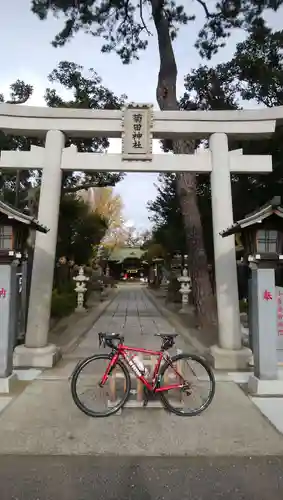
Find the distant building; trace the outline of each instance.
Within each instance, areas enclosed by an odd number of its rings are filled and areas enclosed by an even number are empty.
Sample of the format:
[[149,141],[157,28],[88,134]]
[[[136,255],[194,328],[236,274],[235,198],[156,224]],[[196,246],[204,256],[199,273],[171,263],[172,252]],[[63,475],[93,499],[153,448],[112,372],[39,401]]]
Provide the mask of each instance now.
[[147,277],[148,271],[148,264],[143,258],[145,251],[139,247],[128,247],[124,247],[116,248],[110,254],[108,258],[108,263],[110,271],[111,276],[117,279],[138,279],[142,277]]

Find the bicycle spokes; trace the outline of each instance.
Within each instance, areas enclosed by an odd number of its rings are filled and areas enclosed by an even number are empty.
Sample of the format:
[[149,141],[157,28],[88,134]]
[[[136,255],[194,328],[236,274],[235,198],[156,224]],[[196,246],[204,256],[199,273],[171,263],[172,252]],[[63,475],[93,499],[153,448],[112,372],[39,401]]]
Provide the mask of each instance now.
[[107,368],[107,360],[101,359],[103,360],[96,360],[86,366],[84,370],[82,370],[78,377],[76,386],[77,394],[81,402],[88,408],[96,412],[104,412],[113,407],[124,395],[126,386],[124,373],[117,364],[114,368],[113,367],[106,377],[101,377],[101,374],[106,372]]
[[211,380],[206,368],[197,361],[189,358],[187,359],[183,359],[173,362],[171,366],[166,371],[163,381],[164,387],[168,384],[180,384],[181,387],[169,390],[166,393],[166,399],[170,406],[177,408],[181,411],[190,409],[192,412],[197,410],[205,404],[209,396],[211,389]]

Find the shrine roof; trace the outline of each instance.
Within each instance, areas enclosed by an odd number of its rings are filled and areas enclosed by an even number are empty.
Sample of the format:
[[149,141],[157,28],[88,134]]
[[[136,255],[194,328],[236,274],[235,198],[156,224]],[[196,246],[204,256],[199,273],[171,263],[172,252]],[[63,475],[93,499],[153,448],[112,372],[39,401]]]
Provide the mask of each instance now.
[[220,236],[224,237],[238,233],[243,229],[256,224],[260,224],[264,219],[268,218],[273,215],[279,216],[278,217],[283,219],[283,208],[281,205],[281,197],[276,196],[269,202],[260,208],[246,216],[246,217],[236,222],[228,228],[220,232]]
[[32,228],[38,231],[44,233],[46,233],[50,230],[48,228],[40,224],[38,220],[34,217],[26,214],[20,211],[11,205],[4,202],[0,200],[0,214],[4,214],[5,215],[10,219],[16,220],[16,221],[26,225],[28,225]]
[[108,260],[110,261],[114,261],[120,263],[127,259],[141,259],[145,251],[143,250],[139,247],[124,247],[122,248],[118,248],[113,250],[110,255]]

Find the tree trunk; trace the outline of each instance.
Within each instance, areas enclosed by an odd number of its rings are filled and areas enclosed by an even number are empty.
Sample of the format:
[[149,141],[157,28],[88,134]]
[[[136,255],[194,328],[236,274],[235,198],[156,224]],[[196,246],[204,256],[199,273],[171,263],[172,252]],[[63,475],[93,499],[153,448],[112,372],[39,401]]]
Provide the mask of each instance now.
[[[211,286],[208,269],[208,265],[206,253],[204,246],[202,227],[196,192],[196,174],[188,172],[184,172],[177,175],[177,189],[181,207],[186,233],[189,261],[189,268],[192,279],[193,293],[193,297],[199,319],[202,324],[209,324],[216,321],[216,305]],[[164,5],[164,0],[151,0],[153,18],[157,33],[160,58],[160,68],[158,77],[157,92],[157,100],[161,110],[179,110],[176,92],[177,68],[170,35],[168,21],[165,13],[163,9]],[[195,145],[194,141],[187,141],[179,140],[173,142],[173,150],[174,154],[192,154],[195,149]]]

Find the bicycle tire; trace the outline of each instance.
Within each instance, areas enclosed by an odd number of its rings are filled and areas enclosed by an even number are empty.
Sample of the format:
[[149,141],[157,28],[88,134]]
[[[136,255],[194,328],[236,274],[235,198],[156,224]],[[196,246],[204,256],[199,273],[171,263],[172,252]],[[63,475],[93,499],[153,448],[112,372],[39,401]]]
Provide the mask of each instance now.
[[162,379],[166,371],[171,365],[170,363],[184,359],[189,359],[197,362],[201,364],[207,373],[211,383],[211,387],[208,398],[203,405],[199,408],[187,411],[182,410],[171,405],[167,398],[167,392],[160,392],[160,398],[164,407],[169,411],[179,416],[194,416],[198,415],[207,409],[211,403],[214,397],[215,393],[215,378],[212,370],[205,360],[199,356],[184,353],[174,356],[169,360],[165,362],[162,366],[159,374]]
[[76,367],[71,377],[71,392],[73,400],[77,407],[84,413],[88,416],[96,418],[100,418],[107,417],[113,415],[119,411],[125,404],[130,394],[131,386],[130,374],[125,364],[118,360],[115,366],[118,365],[125,375],[126,387],[125,391],[124,396],[120,402],[116,406],[111,408],[107,411],[103,412],[96,412],[87,407],[80,399],[77,392],[77,384],[78,378],[82,370],[90,363],[98,359],[106,359],[110,361],[113,357],[109,354],[97,354],[89,357],[81,361]]

